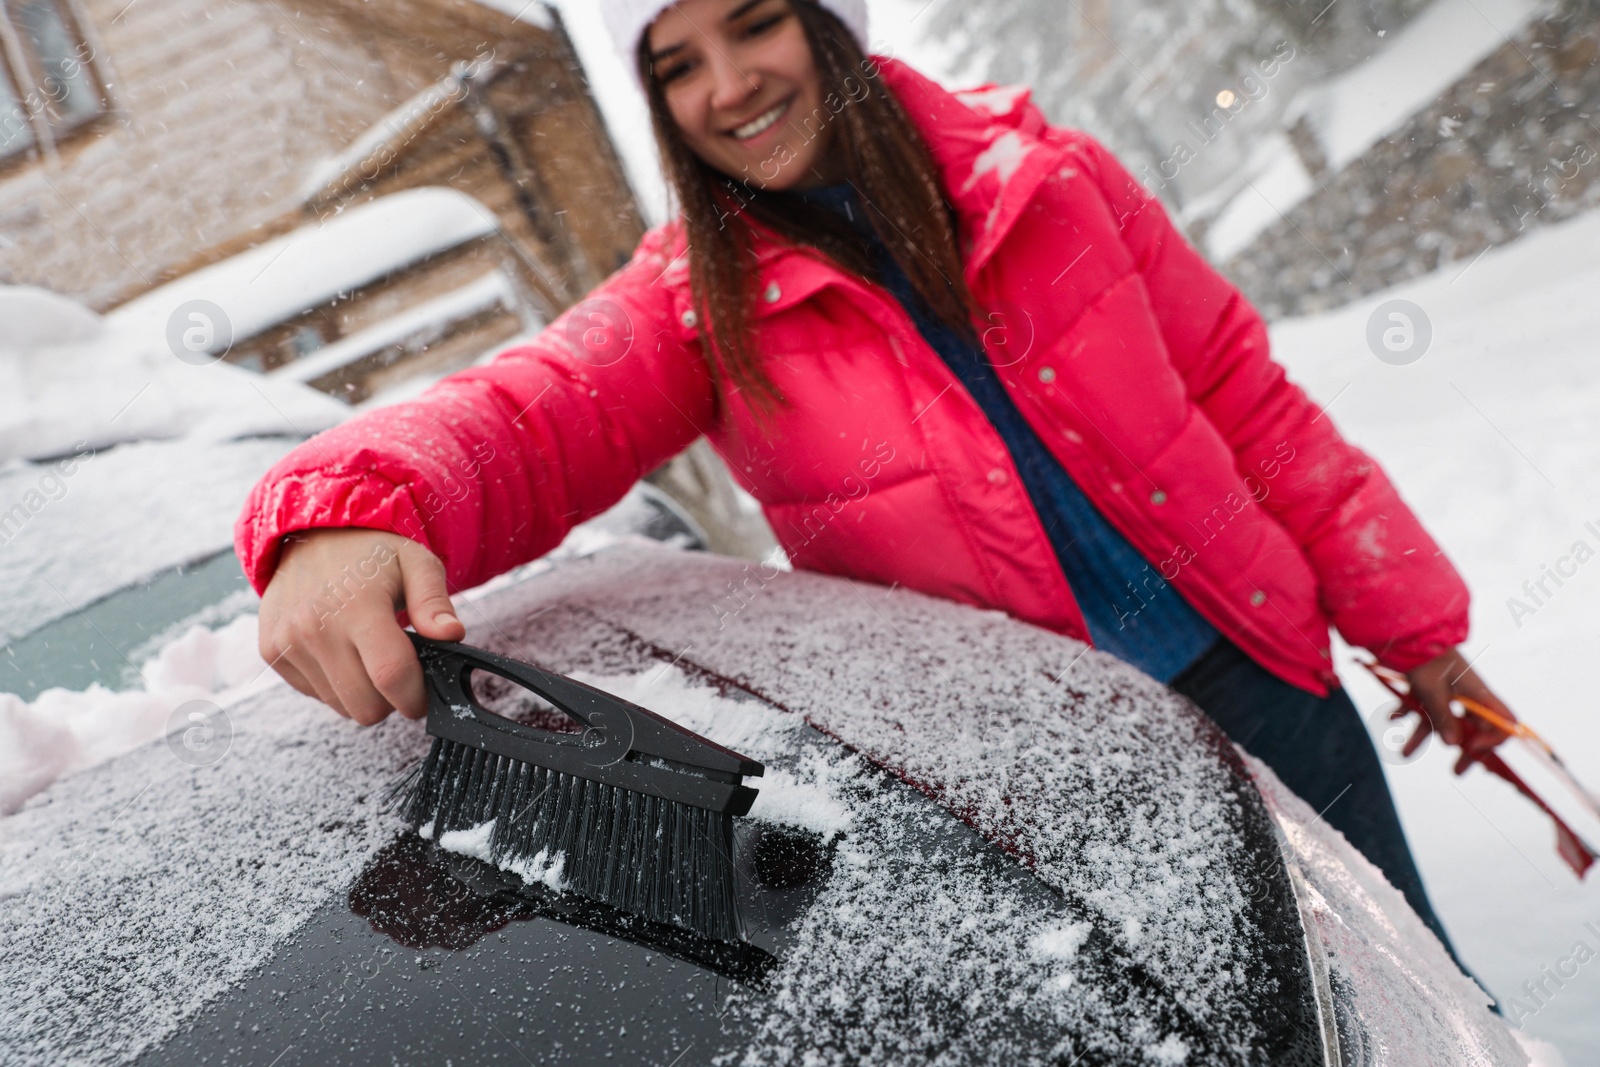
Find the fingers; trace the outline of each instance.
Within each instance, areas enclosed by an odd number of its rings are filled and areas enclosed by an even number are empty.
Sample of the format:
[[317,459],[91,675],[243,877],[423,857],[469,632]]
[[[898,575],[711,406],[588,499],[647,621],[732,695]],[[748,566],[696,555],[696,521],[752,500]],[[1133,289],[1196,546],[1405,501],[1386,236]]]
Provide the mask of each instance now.
[[1453,704],[1457,701],[1474,701],[1511,724],[1517,718],[1476,674],[1457,648],[1451,650],[1406,673],[1411,693],[1426,711],[1430,723],[1421,725],[1402,751],[1407,756],[1419,746],[1428,732],[1424,727],[1430,725],[1447,744],[1459,746],[1461,751],[1453,768],[1460,775],[1473,763],[1479,761],[1510,735],[1504,730],[1467,707],[1464,715],[1456,715]]
[[353,629],[353,641],[338,633],[318,642],[309,642],[298,656],[293,648],[278,660],[277,669],[299,691],[320,700],[360,725],[374,725],[398,708],[407,718],[422,718],[427,711],[421,669],[413,647],[389,612],[384,610]]
[[1402,747],[1401,754],[1403,758],[1410,758],[1434,730],[1432,724],[1428,716],[1421,716],[1418,725],[1411,736]]
[[385,715],[391,707],[406,718],[417,719],[425,717],[427,706],[422,669],[414,646],[390,615],[359,631],[356,636],[356,646],[365,674],[385,703]]
[[307,696],[318,698],[316,690],[298,669],[288,662],[285,657],[273,665],[274,670],[293,688]]
[[1456,773],[1463,773],[1467,766],[1491,752],[1510,735],[1488,723],[1473,717],[1468,717],[1463,720],[1463,738],[1461,744],[1461,754],[1458,759]]
[[1425,687],[1413,685],[1413,692],[1422,704],[1433,729],[1446,744],[1459,745],[1461,738],[1460,721],[1451,709],[1449,702],[1450,695],[1447,689],[1442,686],[1431,686]]
[[[1510,736],[1506,731],[1485,718],[1471,713],[1470,709],[1463,721],[1462,755],[1458,761],[1457,774],[1461,773],[1467,766],[1492,750]],[[1516,717],[1470,666],[1464,663],[1450,682],[1455,696],[1467,698],[1481,705],[1508,722],[1516,722]]]
[[291,649],[286,659],[289,666],[298,672],[311,687],[313,695],[342,716],[349,717],[349,713],[342,704],[335,689],[330,683],[322,667],[320,660],[308,649],[299,651]]
[[[360,725],[369,726],[380,722],[392,712],[393,706],[376,687],[356,646],[342,639],[321,650],[320,663],[330,684],[346,714]],[[400,634],[399,628],[391,622],[391,626]]]
[[413,719],[426,715],[426,699],[422,672],[414,648],[395,617],[401,603],[412,605],[408,613],[420,634],[443,640],[462,640],[466,633],[450,602],[444,564],[421,544],[389,532],[351,528],[302,531],[285,551],[261,601],[261,655],[298,691],[313,696],[361,725],[376,724],[396,710]]
[[342,709],[328,699],[333,694],[316,668],[315,660],[310,660],[302,650],[298,656],[302,661],[298,666],[295,662],[297,648],[292,641],[274,639],[276,627],[272,626],[266,609],[269,604],[263,601],[263,616],[259,622],[260,632],[258,651],[262,659],[292,687],[301,693],[329,704],[342,714]]
[[1495,747],[1509,735],[1483,720],[1468,716],[1462,720],[1462,731],[1461,752],[1455,764],[1455,774],[1460,775],[1473,763],[1478,761],[1484,756],[1493,751]]
[[1457,695],[1469,698],[1482,704],[1497,714],[1510,721],[1516,721],[1517,717],[1505,703],[1469,668],[1452,683],[1452,688]]
[[1411,694],[1423,706],[1434,730],[1446,744],[1458,745],[1461,737],[1458,719],[1450,705],[1452,694],[1450,679],[1459,674],[1465,664],[1454,649],[1408,672],[1407,677]]
[[446,574],[442,561],[426,549],[414,542],[408,542],[400,548],[400,563],[403,586],[403,602],[412,625],[423,636],[440,640],[459,641],[465,636],[465,628],[456,615],[448,593]]

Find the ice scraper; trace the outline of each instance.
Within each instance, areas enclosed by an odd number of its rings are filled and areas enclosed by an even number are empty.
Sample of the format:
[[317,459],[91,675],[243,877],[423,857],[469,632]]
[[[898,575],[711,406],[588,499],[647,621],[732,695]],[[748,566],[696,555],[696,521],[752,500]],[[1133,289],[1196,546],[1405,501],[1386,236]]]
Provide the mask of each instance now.
[[[391,791],[389,799],[415,829],[431,823],[433,836],[493,823],[488,850],[496,863],[531,865],[554,876],[577,893],[650,920],[673,924],[707,937],[728,940],[742,934],[734,895],[733,819],[748,813],[757,793],[742,778],[763,775],[763,764],[731,751],[644,708],[567,677],[481,649],[429,639],[408,631],[423,665],[428,703],[425,729],[434,739],[430,751]],[[485,671],[539,695],[581,726],[581,732],[560,732],[522,723],[490,711],[474,697],[470,676]]]
[[[1572,793],[1586,813],[1600,820],[1600,799],[1580,783],[1544,738],[1525,723],[1507,719],[1482,703],[1465,696],[1456,695],[1451,698],[1467,712],[1523,743],[1539,762]],[[1551,819],[1556,831],[1558,854],[1581,880],[1600,855],[1493,750],[1475,758],[1487,769],[1510,784]],[[1358,657],[1358,661],[1402,703],[1390,716],[1395,719],[1413,711],[1427,719],[1427,713],[1419,698],[1412,694],[1406,675]],[[1456,768],[1458,774],[1467,769],[1464,762]]]

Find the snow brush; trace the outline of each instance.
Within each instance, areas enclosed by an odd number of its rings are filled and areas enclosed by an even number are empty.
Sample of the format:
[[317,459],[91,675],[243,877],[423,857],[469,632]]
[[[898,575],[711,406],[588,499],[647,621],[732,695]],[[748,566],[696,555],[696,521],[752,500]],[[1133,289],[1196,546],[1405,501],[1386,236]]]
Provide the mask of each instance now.
[[[493,823],[487,848],[494,863],[547,876],[580,895],[652,921],[676,925],[708,938],[733,941],[744,934],[734,897],[733,818],[747,814],[757,793],[741,779],[763,774],[763,764],[733,752],[646,709],[579,682],[529,664],[464,645],[433,640],[407,630],[423,666],[428,703],[425,729],[434,739],[429,753],[390,789],[386,800],[414,830],[430,823],[432,837]],[[581,733],[545,729],[511,720],[486,708],[474,697],[470,679],[475,670],[495,675],[543,698],[582,727]]]
[[[1600,800],[1578,781],[1544,738],[1525,723],[1507,718],[1480,702],[1469,697],[1452,695],[1451,702],[1460,704],[1465,711],[1511,737],[1521,740],[1547,770],[1573,794],[1587,813],[1600,819]],[[1511,785],[1552,820],[1556,831],[1558,854],[1581,880],[1600,855],[1575,832],[1494,750],[1479,755],[1474,760]],[[1408,679],[1402,673],[1358,657],[1355,661],[1362,665],[1401,702],[1391,719],[1415,711],[1427,722],[1428,715],[1420,700],[1411,692]],[[1461,766],[1456,773],[1463,773],[1467,767]]]

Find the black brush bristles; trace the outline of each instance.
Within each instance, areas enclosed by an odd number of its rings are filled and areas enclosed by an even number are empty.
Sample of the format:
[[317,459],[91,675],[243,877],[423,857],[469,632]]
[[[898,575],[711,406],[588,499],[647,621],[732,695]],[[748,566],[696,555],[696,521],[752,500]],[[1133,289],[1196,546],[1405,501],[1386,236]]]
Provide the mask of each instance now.
[[[392,788],[387,799],[413,828],[431,825],[433,837],[492,824],[488,846],[490,861],[516,871],[527,881],[544,881],[653,922],[675,925],[716,941],[742,938],[732,858],[734,818],[748,813],[756,794],[742,780],[763,774],[763,766],[642,707],[564,676],[469,646],[435,641],[410,633],[423,667],[428,696],[427,731],[434,739],[428,755]],[[536,693],[583,727],[581,734],[548,730],[506,718],[478,703],[470,683],[473,671],[485,671]]]
[[653,921],[673,924],[715,940],[733,940],[743,936],[735,899],[732,816],[569,775],[437,737],[425,758],[390,791],[390,802],[399,804],[401,817],[415,829],[432,823],[432,837],[493,822],[489,845],[491,860],[538,877],[548,872],[552,880],[581,895]]

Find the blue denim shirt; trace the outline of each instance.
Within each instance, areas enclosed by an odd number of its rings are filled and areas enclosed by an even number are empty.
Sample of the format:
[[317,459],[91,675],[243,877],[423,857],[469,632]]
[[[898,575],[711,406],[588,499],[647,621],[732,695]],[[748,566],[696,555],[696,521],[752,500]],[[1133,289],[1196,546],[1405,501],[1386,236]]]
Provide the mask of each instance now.
[[985,353],[959,336],[927,307],[868,223],[854,186],[847,182],[796,193],[804,199],[843,214],[871,241],[883,283],[904,306],[924,338],[962,382],[1003,439],[1052,544],[1067,581],[1085,617],[1093,644],[1135,666],[1160,681],[1169,682],[1211,646],[1220,633],[1176,592],[1083,493],[1017,409]]

